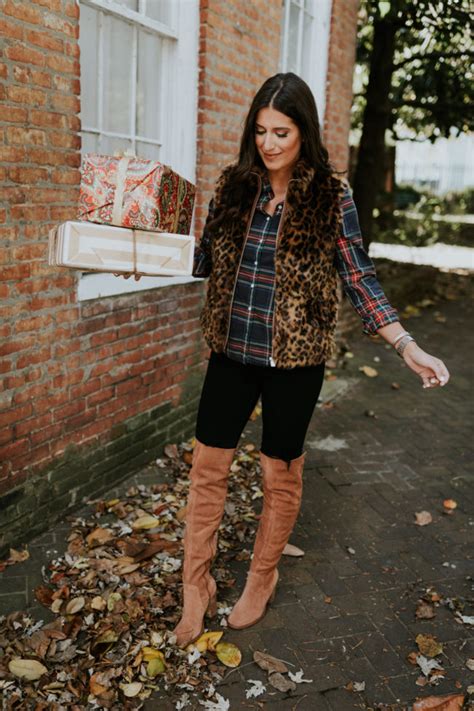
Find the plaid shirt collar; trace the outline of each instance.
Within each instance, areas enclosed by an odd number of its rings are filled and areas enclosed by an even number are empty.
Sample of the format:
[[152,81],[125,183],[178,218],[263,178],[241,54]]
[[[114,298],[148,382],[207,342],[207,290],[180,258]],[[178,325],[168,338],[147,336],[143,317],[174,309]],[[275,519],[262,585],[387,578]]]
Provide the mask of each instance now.
[[264,205],[274,197],[274,193],[272,189],[270,181],[267,173],[265,172],[262,176],[262,187],[257,205],[257,209],[264,210]]

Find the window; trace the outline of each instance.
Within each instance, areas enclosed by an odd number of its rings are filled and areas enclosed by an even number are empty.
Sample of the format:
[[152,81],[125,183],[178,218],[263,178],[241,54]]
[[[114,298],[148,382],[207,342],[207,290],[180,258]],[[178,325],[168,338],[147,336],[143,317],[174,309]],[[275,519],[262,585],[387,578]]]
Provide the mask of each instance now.
[[321,125],[323,125],[323,118],[324,114],[328,48],[329,44],[331,6],[331,0],[283,0],[280,63],[280,72],[293,72],[305,80],[311,88],[316,100]]
[[[82,151],[110,154],[128,149],[140,157],[158,160],[169,165],[191,181],[195,179],[198,67],[199,0],[80,0],[81,121]],[[139,282],[117,278],[111,274],[88,274],[80,277],[78,294],[80,300],[179,282],[164,278],[143,277]]]

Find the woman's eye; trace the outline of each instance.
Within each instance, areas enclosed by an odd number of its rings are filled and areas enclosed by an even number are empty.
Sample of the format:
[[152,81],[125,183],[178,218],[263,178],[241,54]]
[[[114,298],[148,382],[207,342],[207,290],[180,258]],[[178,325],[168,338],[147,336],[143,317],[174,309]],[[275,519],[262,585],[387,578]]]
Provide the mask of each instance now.
[[[278,138],[285,138],[289,135],[287,133],[283,134],[277,134],[279,133],[275,134]],[[256,130],[256,134],[258,135],[262,135],[266,132],[263,130]]]

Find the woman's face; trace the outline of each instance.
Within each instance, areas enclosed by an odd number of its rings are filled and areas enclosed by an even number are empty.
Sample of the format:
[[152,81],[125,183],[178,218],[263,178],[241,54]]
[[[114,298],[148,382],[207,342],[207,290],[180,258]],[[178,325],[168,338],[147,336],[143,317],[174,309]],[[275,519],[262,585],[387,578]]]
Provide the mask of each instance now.
[[257,113],[255,127],[255,140],[257,149],[262,160],[267,169],[273,171],[291,168],[299,157],[302,142],[299,128],[290,117],[272,108],[268,107],[262,109]]

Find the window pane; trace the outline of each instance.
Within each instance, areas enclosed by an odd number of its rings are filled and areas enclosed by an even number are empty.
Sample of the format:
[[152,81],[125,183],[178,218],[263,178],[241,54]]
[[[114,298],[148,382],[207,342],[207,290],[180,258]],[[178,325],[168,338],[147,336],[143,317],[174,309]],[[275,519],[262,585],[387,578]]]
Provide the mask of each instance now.
[[169,25],[173,25],[173,13],[172,2],[169,0],[147,0],[146,5],[145,14],[150,18]]
[[287,71],[298,73],[297,59],[298,55],[298,30],[300,10],[292,3],[290,7],[289,29],[288,46],[288,54]]
[[161,139],[160,102],[162,91],[162,80],[163,72],[162,68],[163,40],[157,36],[146,32],[138,32],[138,70],[136,100],[136,110],[137,134],[143,137],[157,139]]
[[97,128],[97,122],[98,118],[97,109],[97,86],[98,64],[99,30],[99,13],[86,5],[82,5],[80,19],[80,32],[79,41],[81,56],[81,121],[83,125]]
[[156,145],[144,143],[137,140],[137,146],[136,153],[139,157],[148,159],[153,160],[160,160],[160,147]]
[[138,0],[114,0],[117,4],[121,5],[135,11],[138,11]]
[[132,65],[133,29],[131,25],[112,16],[104,15],[104,81],[103,114],[104,130],[128,134],[131,132],[130,117]]
[[83,154],[89,152],[93,153],[98,152],[98,138],[97,134],[92,134],[86,132],[82,134],[82,142],[81,153]]
[[312,29],[313,19],[305,13],[303,20],[303,40],[301,64],[301,68],[300,75],[307,81],[311,79],[314,74],[314,69],[311,63],[311,54],[312,45],[311,41],[312,35]]
[[101,136],[99,145],[101,153],[109,155],[113,155],[115,151],[124,151],[128,149],[133,150],[133,145],[131,140],[118,138],[114,138],[105,136]]

